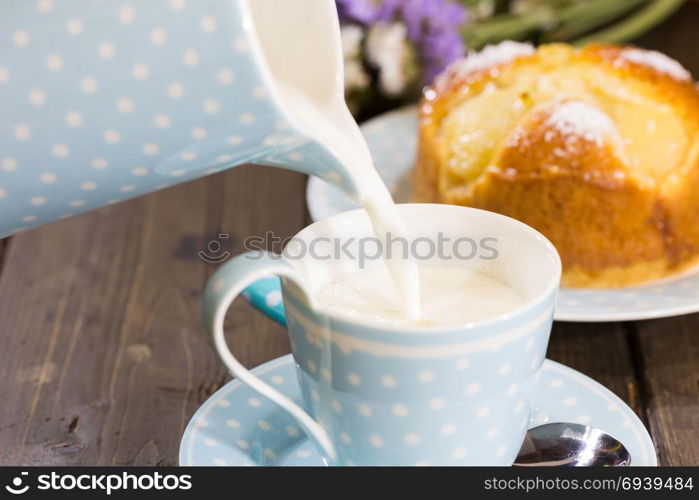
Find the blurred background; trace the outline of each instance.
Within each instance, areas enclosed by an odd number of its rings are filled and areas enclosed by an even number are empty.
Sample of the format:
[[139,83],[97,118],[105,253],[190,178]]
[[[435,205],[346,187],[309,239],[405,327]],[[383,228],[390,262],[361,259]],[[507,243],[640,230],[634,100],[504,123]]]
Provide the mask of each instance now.
[[505,40],[530,41],[534,43],[566,42],[581,45],[592,41],[618,43],[632,41],[665,20],[683,4],[684,0],[336,0],[342,25],[342,38],[345,61],[345,86],[350,107],[357,118],[362,120],[397,106],[416,100],[422,86],[428,83],[450,63],[471,51]]

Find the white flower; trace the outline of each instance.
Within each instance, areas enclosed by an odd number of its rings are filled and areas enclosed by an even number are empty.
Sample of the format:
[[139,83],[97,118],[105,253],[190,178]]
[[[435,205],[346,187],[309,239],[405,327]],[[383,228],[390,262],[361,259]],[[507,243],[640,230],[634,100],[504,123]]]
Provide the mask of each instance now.
[[412,57],[412,52],[407,37],[407,28],[402,24],[397,22],[389,24],[378,23],[371,27],[367,37],[366,48],[368,61],[379,69],[379,86],[382,92],[389,96],[398,96],[405,90],[411,79],[407,70],[408,62]]
[[362,89],[369,85],[370,79],[363,66],[361,58],[361,44],[364,33],[362,27],[355,25],[346,25],[341,28],[341,39],[344,62],[344,79],[345,91],[349,93],[357,89]]
[[360,56],[361,48],[361,42],[364,35],[363,30],[360,26],[351,24],[342,26],[341,31],[341,41],[344,58],[356,58]]
[[369,83],[369,78],[365,71],[361,61],[355,60],[345,60],[344,67],[344,76],[345,90],[350,93],[352,90],[365,88]]

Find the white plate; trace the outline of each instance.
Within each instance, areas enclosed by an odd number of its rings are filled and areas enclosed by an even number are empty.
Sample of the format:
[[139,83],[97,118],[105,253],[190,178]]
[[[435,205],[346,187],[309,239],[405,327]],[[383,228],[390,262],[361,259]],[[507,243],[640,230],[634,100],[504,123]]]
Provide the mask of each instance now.
[[[554,319],[562,321],[600,322],[607,321],[629,321],[674,316],[699,311],[699,268],[695,268],[688,273],[639,286],[617,289],[561,289]],[[417,117],[416,108],[412,106],[381,115],[364,123],[361,127],[373,156],[376,168],[392,192],[396,202],[409,202],[410,176],[415,156],[417,137]],[[315,177],[310,179],[307,188],[307,202],[311,216],[315,221],[358,207],[340,191]]]
[[[181,466],[199,466],[222,465],[321,466],[324,462],[291,417],[272,402],[258,396],[251,388],[234,379],[209,397],[190,420],[180,443],[179,462]],[[628,450],[632,458],[631,464],[638,466],[657,466],[654,447],[648,432],[635,414],[622,400],[597,382],[574,370],[558,363],[546,359],[539,378],[535,407],[530,426],[551,422],[579,422],[604,430],[622,442]],[[257,367],[253,372],[299,404],[301,400],[292,355],[286,355]]]

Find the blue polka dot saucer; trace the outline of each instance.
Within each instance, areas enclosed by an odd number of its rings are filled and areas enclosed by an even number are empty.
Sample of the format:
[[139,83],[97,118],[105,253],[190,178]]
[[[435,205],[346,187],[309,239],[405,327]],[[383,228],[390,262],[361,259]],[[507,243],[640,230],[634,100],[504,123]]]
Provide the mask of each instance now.
[[[699,312],[699,267],[684,274],[639,286],[620,289],[561,289],[555,313],[555,319],[561,321],[601,322],[606,321],[630,321],[673,316],[695,312]],[[417,111],[412,106],[384,114],[366,122],[361,127],[370,149],[377,169],[397,202],[407,202],[410,195],[410,175],[414,162],[417,140]],[[307,189],[307,202],[311,216],[316,221],[339,213],[357,208],[342,192],[318,178],[310,178]],[[263,301],[260,305],[265,309]]]
[[[180,444],[179,461],[181,466],[323,466],[323,460],[291,417],[274,404],[268,401],[237,380],[233,380],[216,392],[202,405],[189,422]],[[561,364],[546,359],[540,376],[538,396],[530,425],[534,426],[549,422],[577,422],[603,429],[624,443],[632,458],[632,465],[643,466],[657,465],[654,447],[646,429],[631,409],[613,393],[593,380]],[[300,404],[301,400],[292,355],[286,355],[257,367],[252,372]]]

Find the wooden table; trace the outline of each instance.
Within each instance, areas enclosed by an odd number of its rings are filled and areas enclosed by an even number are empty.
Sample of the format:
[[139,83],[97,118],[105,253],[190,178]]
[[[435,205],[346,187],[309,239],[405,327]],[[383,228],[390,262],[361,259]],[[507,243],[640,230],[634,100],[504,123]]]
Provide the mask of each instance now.
[[[213,353],[205,334],[198,328],[198,305],[204,284],[215,268],[197,256],[218,233],[229,233],[228,248],[239,253],[243,237],[268,231],[286,238],[310,222],[304,200],[306,178],[293,172],[257,166],[245,166],[34,230],[0,241],[0,465],[176,465],[179,441],[190,416],[207,397],[229,379],[227,373]],[[547,355],[594,378],[625,400],[650,429],[662,464],[699,466],[699,314],[653,321],[601,324],[556,323]],[[289,344],[282,328],[239,300],[227,316],[227,330],[243,363],[251,367],[289,352]],[[699,75],[698,36],[699,4],[688,4],[676,16],[638,43],[667,52]]]

